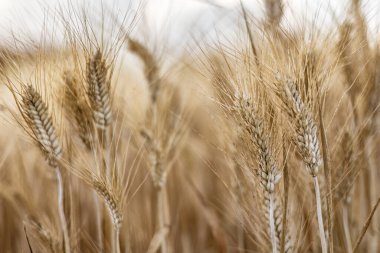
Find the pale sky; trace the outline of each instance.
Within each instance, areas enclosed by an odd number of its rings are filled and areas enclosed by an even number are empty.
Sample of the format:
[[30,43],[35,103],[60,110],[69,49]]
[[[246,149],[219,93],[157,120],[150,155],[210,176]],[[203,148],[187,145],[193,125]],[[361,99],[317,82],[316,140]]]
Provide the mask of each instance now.
[[[167,36],[170,40],[177,41],[188,37],[191,32],[201,31],[205,33],[214,29],[222,24],[228,26],[239,9],[239,0],[103,0],[105,6],[113,12],[124,13],[128,8],[133,9],[141,3],[146,7],[141,19],[145,32],[154,36]],[[0,0],[0,41],[10,37],[13,32],[17,34],[21,32],[30,36],[38,38],[44,22],[48,24],[48,29],[56,29],[53,24],[57,16],[54,11],[58,6],[65,4],[68,0]],[[341,20],[346,10],[350,0],[285,0],[286,10],[284,19],[287,24],[298,25],[315,21],[319,27],[329,27],[336,19]],[[362,0],[364,11],[370,25],[370,31],[378,37],[379,33],[378,29],[380,22],[380,0]],[[243,2],[258,19],[263,16],[263,4],[261,0],[244,0]],[[95,6],[99,9],[101,0],[71,0],[74,7],[82,4]],[[205,3],[214,2],[215,6]]]

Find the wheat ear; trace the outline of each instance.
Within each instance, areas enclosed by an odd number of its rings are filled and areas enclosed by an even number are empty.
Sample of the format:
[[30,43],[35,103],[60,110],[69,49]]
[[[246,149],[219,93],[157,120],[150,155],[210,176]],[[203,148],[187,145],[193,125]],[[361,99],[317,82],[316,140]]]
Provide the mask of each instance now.
[[[148,156],[150,167],[150,173],[155,190],[157,201],[156,205],[157,221],[157,230],[162,232],[165,228],[165,222],[167,214],[166,212],[168,208],[167,196],[166,185],[167,172],[165,168],[163,154],[162,150],[159,146],[156,140],[151,137],[147,132],[143,131],[141,133],[146,140],[145,145],[148,152]],[[168,253],[168,248],[165,237],[165,234],[162,234],[161,242],[160,247],[162,253]]]
[[94,122],[99,131],[99,137],[102,144],[103,152],[103,162],[102,173],[107,176],[108,181],[111,176],[111,171],[109,167],[109,155],[107,129],[112,122],[113,116],[110,98],[110,86],[111,82],[110,77],[109,68],[103,55],[101,49],[97,49],[94,54],[90,56],[87,62],[86,74],[87,80],[87,93],[91,108],[92,109]]
[[129,49],[135,54],[139,57],[144,64],[144,74],[149,84],[149,88],[151,97],[152,104],[156,102],[160,86],[160,80],[159,69],[157,61],[155,58],[147,48],[142,44],[136,40],[129,38]]
[[[75,120],[76,125],[76,129],[78,133],[80,138],[88,151],[91,151],[93,143],[93,139],[94,127],[91,109],[82,93],[80,89],[81,84],[79,79],[75,75],[75,73],[65,72],[63,78],[65,85],[64,95],[65,103],[64,102],[65,108],[68,112],[69,116]],[[103,241],[101,216],[102,210],[97,196],[95,192],[93,195],[95,204],[97,210],[96,213],[98,245],[100,252],[104,252],[104,248]]]
[[77,130],[80,138],[85,145],[88,150],[91,150],[92,140],[93,126],[93,122],[91,118],[91,110],[81,92],[79,88],[80,83],[78,79],[72,74],[66,71],[63,76],[64,81],[65,85],[65,90],[64,94],[65,102],[64,104],[70,116],[74,118],[76,125]]
[[280,97],[283,101],[286,110],[292,120],[294,120],[295,136],[293,139],[294,143],[302,157],[303,160],[306,165],[306,169],[313,179],[316,202],[316,208],[322,252],[327,253],[327,244],[323,222],[320,190],[317,175],[321,161],[319,142],[317,135],[317,127],[311,113],[307,107],[303,102],[301,97],[297,89],[295,81],[287,80],[285,83]]
[[271,243],[272,243],[272,253],[278,253],[277,246],[279,242],[279,237],[276,231],[275,216],[275,198],[274,194],[275,186],[278,182],[281,176],[273,159],[272,153],[269,147],[268,135],[264,133],[264,127],[262,121],[258,116],[249,97],[244,98],[238,97],[236,99],[235,106],[244,122],[245,127],[251,138],[258,152],[259,167],[258,174],[260,180],[260,184],[264,192],[265,204],[268,214],[268,219]]
[[[284,215],[284,211],[283,211],[285,208],[281,206],[281,204],[275,196],[274,201],[274,218],[275,222],[274,223],[275,225],[277,244],[279,252],[282,252],[289,253],[293,251],[293,244],[292,239],[287,228],[284,224],[283,219],[287,219]],[[282,246],[282,237],[284,237],[284,241]]]
[[101,50],[99,49],[87,60],[87,66],[86,71],[88,90],[87,88],[88,97],[93,114],[94,122],[99,131],[100,142],[102,143],[103,153],[103,163],[102,172],[103,176],[106,175],[107,181],[111,180],[112,173],[109,159],[110,157],[107,130],[108,126],[112,123],[113,116],[110,98],[110,86],[111,82],[110,66],[108,66]]
[[91,108],[93,111],[94,120],[98,128],[103,129],[110,125],[113,117],[111,106],[110,97],[110,85],[109,68],[107,65],[102,53],[99,48],[90,58],[87,62],[86,76],[87,80],[88,88],[88,97],[90,101]]
[[50,166],[55,170],[57,180],[58,208],[59,216],[64,238],[64,245],[65,253],[71,253],[70,244],[66,218],[64,212],[63,200],[64,196],[64,189],[61,172],[59,167],[58,162],[62,154],[62,149],[57,137],[55,128],[51,117],[48,112],[48,108],[42,99],[40,94],[30,85],[27,85],[24,89],[22,95],[22,103],[20,107],[22,115],[31,131],[32,135],[31,135],[47,158]]
[[[100,141],[103,151],[103,164],[101,172],[103,176],[107,177],[108,183],[111,179],[112,175],[109,158],[110,158],[107,130],[113,119],[113,115],[112,110],[110,96],[111,75],[110,66],[106,64],[106,60],[101,49],[97,49],[94,54],[91,55],[87,61],[86,71],[87,91],[88,100],[90,101],[90,106],[92,110],[94,122],[98,130]],[[113,233],[111,242],[118,240]],[[99,224],[99,230],[103,226]],[[118,247],[114,244],[116,248]]]
[[[165,217],[170,217],[167,212],[168,208],[166,185],[167,170],[164,158],[162,143],[157,136],[146,132],[142,132],[143,137],[146,139],[146,146],[148,153],[150,164],[151,175],[153,183],[156,189],[157,204],[156,208],[158,224],[158,231],[163,231],[165,228]],[[144,64],[144,74],[149,86],[150,98],[151,123],[150,130],[153,132],[157,130],[158,124],[158,109],[157,100],[161,84],[161,80],[159,70],[159,66],[156,59],[149,49],[136,40],[129,38],[129,48],[133,53],[137,55]],[[160,247],[161,249],[161,253],[168,253],[168,247],[164,233],[162,235]]]
[[114,253],[120,253],[120,243],[119,238],[120,230],[122,223],[123,217],[119,203],[119,199],[115,195],[109,188],[104,180],[93,180],[92,185],[96,192],[101,196],[105,203],[109,212],[109,215],[111,219],[113,226],[113,237]]
[[282,0],[265,0],[265,8],[268,22],[273,25],[279,25],[280,22],[284,12]]
[[49,230],[44,228],[40,223],[31,217],[26,221],[26,224],[32,228],[34,232],[33,235],[34,236],[38,238],[50,252],[56,252],[59,244],[61,244],[56,240],[58,239],[54,237]]

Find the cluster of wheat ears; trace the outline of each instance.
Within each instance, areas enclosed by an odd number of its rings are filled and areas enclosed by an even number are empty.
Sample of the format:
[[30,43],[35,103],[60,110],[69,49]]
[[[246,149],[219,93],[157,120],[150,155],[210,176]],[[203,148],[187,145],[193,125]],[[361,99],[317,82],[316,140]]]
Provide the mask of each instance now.
[[379,154],[380,46],[369,34],[359,0],[353,0],[344,21],[322,32],[312,25],[289,29],[283,19],[285,5],[279,0],[265,0],[266,17],[259,21],[241,4],[234,38],[201,43],[184,53],[169,57],[170,53],[160,55],[138,36],[139,13],[118,23],[111,17],[111,27],[107,28],[103,11],[99,22],[91,23],[84,12],[74,12],[70,9],[60,13],[60,23],[65,31],[65,42],[58,47],[41,43],[23,42],[15,38],[11,48],[3,50],[1,65],[1,87],[0,179],[0,252],[110,252],[114,253],[127,252],[169,253],[180,252],[324,252],[380,252],[380,216],[376,211],[380,201],[379,172],[380,158]]

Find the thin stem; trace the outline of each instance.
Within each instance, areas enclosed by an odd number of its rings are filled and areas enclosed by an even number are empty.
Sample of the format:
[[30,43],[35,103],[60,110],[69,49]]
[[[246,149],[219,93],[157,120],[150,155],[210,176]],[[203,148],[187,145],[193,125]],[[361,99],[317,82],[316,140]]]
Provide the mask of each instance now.
[[333,241],[333,218],[332,216],[334,212],[333,208],[332,199],[332,193],[331,174],[331,170],[329,164],[329,153],[327,140],[326,135],[323,118],[322,115],[322,104],[319,108],[319,113],[320,129],[322,144],[323,161],[324,167],[324,171],[327,184],[328,191],[327,198],[327,213],[328,233],[329,253],[333,253],[334,252]]
[[353,251],[354,253],[357,252],[358,249],[362,240],[368,229],[369,225],[370,225],[374,214],[376,210],[380,203],[380,199],[379,197],[375,205],[372,209],[369,216],[368,217],[360,233],[360,235],[356,242],[355,243],[355,247],[354,245]]
[[[288,170],[287,161],[285,161],[283,173],[284,175],[284,203],[283,214],[282,227],[281,242],[281,246],[280,250],[281,253],[285,253],[285,242],[287,226],[287,217],[288,201],[289,183],[289,179]],[[285,155],[285,150],[284,153]]]
[[269,196],[269,215],[270,235],[272,246],[272,251],[273,253],[277,253],[277,249],[276,234],[275,228],[274,211],[274,201],[272,192]]
[[238,247],[238,251],[244,252],[245,250],[245,235],[243,225],[244,224],[243,219],[243,214],[240,206],[238,212],[239,226],[237,227],[237,231]]
[[[101,175],[106,178],[107,183],[111,185],[112,184],[113,176],[111,173],[109,154],[109,146],[110,146],[108,142],[109,141],[107,128],[103,129],[99,129],[98,132],[100,136],[100,142],[102,151],[102,168]],[[101,232],[102,233],[106,233],[107,229],[113,229],[109,227],[112,225],[106,219],[103,215],[105,210],[105,206],[99,203],[100,219],[99,228]],[[116,245],[114,243],[116,239],[115,237],[115,233],[110,233],[112,248],[115,249]],[[101,245],[104,250],[104,242],[102,239]]]
[[[164,209],[164,190],[163,188],[159,188],[158,190],[157,188],[157,206],[158,224],[158,231],[163,231],[164,229],[165,224],[164,223],[165,218]],[[167,253],[167,247],[164,233],[162,233],[163,238],[161,238],[161,253]]]
[[113,239],[114,241],[113,245],[114,243],[114,252],[116,253],[120,253],[120,241],[119,239],[120,235],[119,237],[120,232],[119,227],[116,225],[114,225],[114,234]]
[[103,253],[104,251],[103,235],[102,216],[103,211],[102,204],[100,203],[96,192],[95,191],[93,196],[94,198],[96,217],[97,234],[98,240],[98,245],[100,253]]
[[249,25],[247,12],[242,2],[240,2],[243,14],[243,16],[248,35],[251,48],[254,58],[256,66],[258,70],[260,81],[262,80],[261,66],[259,61],[257,51],[254,42],[252,32]]
[[[244,217],[243,208],[241,204],[243,195],[241,183],[238,178],[238,175],[236,174],[236,185],[234,193],[235,199],[238,204],[237,214],[238,225],[236,228],[237,240],[237,244],[238,252],[245,252],[245,242],[244,221]],[[237,162],[234,160],[234,165],[236,172],[239,170],[239,166]]]
[[317,176],[313,176],[314,187],[315,191],[316,203],[317,215],[319,230],[321,245],[322,249],[322,253],[326,253],[328,252],[327,247],[327,245],[325,233],[323,221],[322,210],[321,199],[320,194],[320,190]]
[[107,129],[99,129],[100,136],[101,148],[103,152],[103,157],[102,155],[103,162],[102,166],[102,171],[100,172],[103,174],[101,175],[106,177],[108,183],[110,183],[112,179],[111,174],[109,158],[109,145],[108,140]]
[[58,211],[61,225],[63,233],[64,239],[64,247],[65,253],[69,253],[71,252],[70,247],[69,235],[68,231],[66,218],[65,216],[63,202],[64,198],[63,193],[64,195],[64,189],[62,177],[59,167],[55,167],[55,169],[57,180],[57,185],[58,205]]
[[348,207],[345,203],[342,210],[343,227],[344,229],[345,242],[346,244],[346,249],[348,253],[352,253],[352,245],[350,233],[349,228],[349,222],[348,211]]

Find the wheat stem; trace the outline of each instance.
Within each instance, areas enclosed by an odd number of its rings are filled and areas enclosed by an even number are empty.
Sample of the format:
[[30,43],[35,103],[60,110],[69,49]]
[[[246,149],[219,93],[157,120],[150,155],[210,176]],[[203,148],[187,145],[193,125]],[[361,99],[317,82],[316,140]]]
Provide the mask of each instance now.
[[67,227],[67,223],[64,211],[63,198],[64,200],[64,189],[62,177],[59,167],[55,167],[55,171],[57,179],[57,185],[58,205],[58,211],[61,225],[64,238],[64,247],[65,253],[69,253],[71,252],[70,248],[69,235]]
[[332,194],[331,171],[329,164],[329,153],[327,140],[326,135],[323,118],[322,115],[322,106],[320,106],[319,109],[319,114],[320,128],[322,149],[323,159],[324,172],[327,184],[327,187],[328,193],[326,197],[327,201],[327,215],[328,231],[328,235],[329,253],[333,253],[334,252],[333,241],[333,213]]
[[269,212],[270,237],[272,245],[272,251],[273,253],[277,253],[277,245],[276,238],[277,238],[275,229],[274,210],[274,201],[273,194],[270,194],[269,197],[269,208],[268,212]]
[[[289,181],[288,168],[287,161],[285,161],[283,173],[284,175],[284,199],[283,216],[282,227],[281,242],[280,251],[281,253],[285,253],[286,236],[287,224],[288,203],[289,185]],[[285,148],[284,150],[284,155],[285,153]]]
[[[166,187],[164,186],[156,190],[157,198],[157,207],[158,227],[158,231],[163,231],[165,227],[165,215],[164,211],[165,205],[164,203],[165,199],[164,193],[165,191],[163,187]],[[168,253],[167,248],[165,236],[165,233],[162,233],[163,238],[161,238],[161,253]]]
[[357,252],[358,249],[360,245],[363,238],[367,231],[369,226],[370,226],[372,219],[380,203],[380,199],[379,197],[375,205],[372,209],[360,233],[360,234],[359,238],[356,240],[355,245],[353,249],[353,253]]
[[[245,240],[244,221],[244,211],[242,206],[240,204],[239,207],[237,211],[238,225],[236,233],[237,233],[237,238],[238,252],[244,252],[245,250]],[[239,196],[238,200],[241,201],[242,201],[241,196],[241,192],[239,192]]]
[[97,195],[95,191],[93,196],[94,198],[95,206],[96,212],[95,210],[96,216],[96,220],[98,243],[99,252],[104,253],[103,233],[102,218],[102,207]]
[[103,151],[103,158],[102,156],[103,161],[102,175],[103,176],[107,179],[107,183],[111,183],[112,179],[113,173],[111,170],[110,161],[110,147],[109,142],[108,133],[107,129],[99,129],[101,137],[102,147],[101,147]]
[[277,166],[273,158],[272,151],[269,144],[269,136],[265,131],[263,121],[256,112],[254,106],[250,97],[236,97],[236,104],[235,108],[237,109],[246,125],[246,130],[250,135],[254,146],[256,146],[258,152],[259,170],[257,171],[263,191],[265,195],[265,207],[268,214],[269,235],[272,246],[272,252],[277,253],[277,240],[280,241],[280,233],[277,234],[275,219],[275,187],[282,175],[277,170]]
[[239,226],[237,227],[237,231],[238,249],[239,253],[240,251],[244,252],[245,248],[245,233],[243,225],[243,215],[240,209],[239,212]]
[[115,226],[114,227],[114,234],[113,238],[114,242],[113,241],[114,247],[114,252],[116,253],[120,253],[120,241],[119,239],[120,231],[119,227]]
[[55,127],[47,105],[43,100],[39,92],[31,85],[25,85],[22,95],[22,101],[19,105],[20,110],[28,128],[31,130],[31,134],[33,138],[37,143],[40,149],[45,155],[51,167],[55,170],[57,181],[58,212],[64,239],[64,249],[65,253],[70,253],[70,241],[64,209],[64,187],[61,172],[58,166],[58,162],[62,154],[62,148],[57,136]]
[[342,209],[342,216],[344,233],[346,246],[346,249],[348,253],[352,253],[352,243],[349,228],[349,222],[348,211],[348,207],[345,203]]
[[314,190],[315,188],[316,205],[317,217],[319,229],[320,241],[321,241],[322,253],[326,253],[328,252],[327,248],[327,244],[326,239],[324,227],[322,213],[322,207],[321,202],[320,189],[317,176],[313,176]]
[[96,191],[102,198],[103,199],[106,206],[107,207],[109,216],[112,222],[114,232],[115,231],[117,231],[117,233],[112,233],[111,244],[112,242],[112,248],[113,248],[112,252],[116,253],[120,251],[119,240],[119,230],[122,224],[123,215],[121,211],[121,207],[119,205],[119,201],[112,191],[109,190],[109,187],[104,180],[94,180],[93,182],[93,186]]

